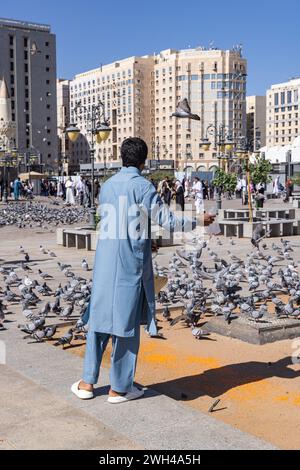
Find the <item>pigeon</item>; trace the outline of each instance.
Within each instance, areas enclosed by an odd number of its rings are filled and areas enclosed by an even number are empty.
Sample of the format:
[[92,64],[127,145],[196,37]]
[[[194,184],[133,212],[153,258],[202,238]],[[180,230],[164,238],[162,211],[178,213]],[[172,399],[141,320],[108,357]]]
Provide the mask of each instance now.
[[45,320],[44,318],[40,318],[24,325],[18,325],[18,328],[22,331],[26,333],[30,334],[38,329],[39,329],[44,326],[45,322]]
[[178,104],[175,113],[173,113],[171,117],[182,118],[186,118],[188,119],[200,121],[200,117],[196,114],[192,114],[191,111],[189,104],[187,99],[186,98],[179,102]]
[[65,335],[58,339],[58,340],[55,344],[54,342],[54,346],[57,346],[62,345],[64,350],[65,345],[70,345],[73,339],[73,329],[69,329],[67,333]]
[[69,264],[64,264],[58,261],[57,263],[59,267],[59,268],[61,271],[65,271],[67,269],[73,267]]
[[47,317],[47,316],[51,309],[50,304],[51,303],[47,302],[46,303],[40,311],[39,314],[39,316],[46,317]]
[[84,258],[82,261],[81,265],[83,270],[88,271],[89,271],[89,267],[86,259]]
[[32,332],[24,337],[23,339],[31,338],[35,340],[35,341],[39,343],[44,341],[45,337],[45,330],[43,329],[39,329],[37,330]]
[[25,263],[23,262],[25,261],[21,261],[21,267],[23,271],[32,271],[32,269]]
[[193,328],[192,330],[192,334],[195,338],[195,339],[199,340],[210,335],[210,333],[206,332],[205,333],[202,329],[198,328]]
[[263,226],[263,224],[258,224],[255,228],[252,235],[251,242],[254,247],[258,248],[259,246],[259,242],[264,238],[265,234],[265,230]]
[[60,299],[60,297],[56,297],[55,303],[54,301],[51,305],[50,303],[50,308],[53,313],[58,314],[61,312]]
[[62,318],[69,318],[72,314],[74,310],[74,302],[70,305],[69,305],[63,309],[63,310],[59,312],[59,316]]
[[53,279],[53,276],[52,276],[45,272],[43,272],[39,269],[38,268],[38,272],[41,278],[44,279]]
[[250,313],[250,319],[256,321],[254,322],[259,322],[259,320],[263,318],[263,317],[267,312],[267,306],[263,304],[263,305],[260,306],[259,310],[251,310]]
[[50,339],[53,338],[53,337],[56,333],[57,327],[58,326],[55,325],[51,326],[45,327],[44,332],[45,330],[45,337],[46,339]]
[[163,313],[162,315],[165,320],[170,321],[171,316],[170,311],[167,305],[165,308],[164,306]]

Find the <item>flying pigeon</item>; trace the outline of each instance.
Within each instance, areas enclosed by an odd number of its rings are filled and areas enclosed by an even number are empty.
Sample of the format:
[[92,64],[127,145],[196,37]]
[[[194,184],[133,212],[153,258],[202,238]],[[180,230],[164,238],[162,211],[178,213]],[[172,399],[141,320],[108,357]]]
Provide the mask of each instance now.
[[191,110],[187,99],[186,98],[179,102],[179,103],[176,109],[175,113],[173,113],[171,117],[184,118],[200,121],[200,117],[198,115],[191,113]]

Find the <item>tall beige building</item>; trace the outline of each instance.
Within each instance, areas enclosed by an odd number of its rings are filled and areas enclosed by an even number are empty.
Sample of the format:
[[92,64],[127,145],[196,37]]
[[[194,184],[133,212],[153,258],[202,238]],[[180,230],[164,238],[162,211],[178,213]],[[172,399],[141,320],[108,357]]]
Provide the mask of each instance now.
[[267,127],[266,132],[266,147],[280,146],[284,146],[292,143],[299,134],[300,125],[299,120],[300,90],[300,78],[297,79],[292,79],[287,82],[273,85],[267,92],[266,98],[267,100],[267,119],[266,123]]
[[[156,157],[163,155],[174,160],[175,168],[183,170],[187,167],[194,170],[207,170],[214,169],[217,165],[217,154],[213,145],[209,151],[204,152],[199,144],[207,135],[207,127],[212,124],[217,129],[223,123],[234,141],[246,134],[246,85],[247,63],[242,56],[240,49],[230,50],[209,49],[197,48],[178,51],[169,49],[161,52],[155,59],[155,144],[153,148],[161,149],[160,155],[156,150]],[[170,116],[179,102],[182,98],[187,98],[193,112],[200,116],[201,121],[176,120]],[[209,139],[214,143],[216,135],[208,135]]]
[[246,98],[247,114],[247,136],[248,140],[254,143],[255,142],[256,147],[264,147],[266,144],[266,96],[249,96]]
[[[228,128],[228,132],[234,140],[246,134],[246,86],[247,64],[239,48],[227,50],[197,48],[179,51],[167,49],[154,56],[131,57],[76,76],[70,85],[71,120],[77,123],[86,136],[86,113],[80,118],[74,114],[75,103],[79,101],[89,109],[100,100],[104,103],[106,116],[110,119],[112,133],[107,142],[96,145],[96,162],[116,166],[119,162],[119,150],[123,140],[130,136],[142,137],[148,143],[150,166],[171,167],[182,171],[187,167],[194,170],[210,170],[217,166],[217,153],[213,145],[210,151],[204,152],[200,146],[201,140],[205,138],[207,127],[212,124],[216,129],[222,124]],[[177,120],[171,116],[179,101],[187,97],[193,113],[199,114],[201,122]],[[74,147],[74,156],[83,163],[88,160],[88,142],[84,136]],[[215,135],[210,135],[211,142],[215,143]]]
[[[150,146],[152,141],[152,120],[153,116],[151,99],[153,99],[153,79],[154,57],[144,56],[146,57],[131,57],[76,76],[70,85],[71,120],[77,124],[86,138],[82,138],[74,145],[73,152],[74,157],[81,163],[87,163],[88,157],[89,136],[87,134],[87,115],[93,105],[100,101],[104,104],[105,112],[105,118],[109,119],[112,131],[108,141],[96,144],[95,161],[110,166],[117,166],[119,162],[119,149],[124,139],[131,136],[142,137]],[[81,115],[76,116],[74,112],[75,104],[80,101],[87,111]]]

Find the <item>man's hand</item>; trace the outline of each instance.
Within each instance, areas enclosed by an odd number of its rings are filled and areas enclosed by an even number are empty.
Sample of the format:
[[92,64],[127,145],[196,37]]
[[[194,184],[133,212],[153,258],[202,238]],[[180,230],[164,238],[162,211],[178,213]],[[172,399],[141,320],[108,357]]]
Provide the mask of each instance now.
[[211,215],[207,213],[204,213],[201,217],[201,219],[200,219],[203,224],[204,222],[204,226],[208,226],[212,224],[214,221],[216,216],[215,215]]

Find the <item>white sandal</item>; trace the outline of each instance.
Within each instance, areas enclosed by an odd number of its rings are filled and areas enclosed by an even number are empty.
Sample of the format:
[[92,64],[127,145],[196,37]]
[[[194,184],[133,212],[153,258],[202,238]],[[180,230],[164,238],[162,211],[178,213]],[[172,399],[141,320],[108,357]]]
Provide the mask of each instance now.
[[144,395],[144,390],[138,389],[139,388],[133,386],[131,391],[127,393],[123,396],[120,395],[120,396],[113,397],[109,396],[107,401],[112,404],[118,404],[134,400],[140,398]]
[[79,389],[79,385],[81,381],[80,379],[79,381],[73,384],[71,388],[71,390],[76,396],[82,400],[86,400],[91,399],[94,397],[94,393],[91,391],[90,391]]

